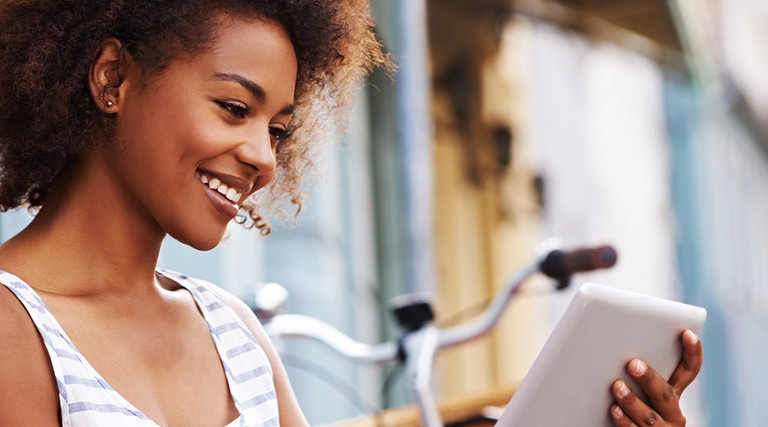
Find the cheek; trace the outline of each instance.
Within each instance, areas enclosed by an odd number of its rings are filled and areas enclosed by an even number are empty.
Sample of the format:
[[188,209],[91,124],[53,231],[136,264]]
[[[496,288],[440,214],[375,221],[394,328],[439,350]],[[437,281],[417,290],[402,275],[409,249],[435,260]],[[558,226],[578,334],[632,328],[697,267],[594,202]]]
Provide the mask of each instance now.
[[179,206],[175,201],[186,203],[197,196],[197,181],[194,177],[195,172],[201,163],[222,153],[225,148],[222,142],[224,131],[204,115],[187,110],[173,115],[157,114],[135,118],[142,119],[120,136],[125,149],[118,150],[115,154],[114,170],[127,182],[128,188],[139,195],[144,204],[160,207],[161,211],[156,211],[155,215],[166,216],[160,212],[168,209],[174,217],[178,212]]
[[159,85],[141,92],[133,92],[134,97],[128,97],[118,117],[117,130],[118,138],[122,137],[128,150],[133,150],[144,155],[154,155],[167,162],[178,162],[190,152],[196,152],[198,156],[215,150],[215,141],[222,135],[221,120],[207,100],[199,96],[193,95],[194,91],[186,89],[171,81],[164,85]]
[[227,148],[224,142],[225,129],[219,124],[220,120],[208,111],[203,108],[194,109],[188,108],[184,110],[177,110],[177,114],[159,115],[146,119],[146,123],[152,123],[142,133],[145,141],[153,141],[149,144],[141,144],[153,152],[147,154],[159,155],[168,166],[176,165],[186,167],[192,167],[207,159],[220,154]]
[[203,163],[208,160],[221,155],[231,148],[231,144],[226,144],[226,130],[214,123],[206,123],[203,119],[190,122],[184,126],[180,126],[176,135],[176,147],[178,151],[174,154],[180,166],[196,169]]

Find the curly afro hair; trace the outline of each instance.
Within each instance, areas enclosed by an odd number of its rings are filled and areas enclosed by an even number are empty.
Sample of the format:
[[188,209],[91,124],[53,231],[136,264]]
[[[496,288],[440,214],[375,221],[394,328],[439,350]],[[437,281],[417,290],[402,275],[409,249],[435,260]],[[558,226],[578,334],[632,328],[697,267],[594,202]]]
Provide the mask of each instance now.
[[[56,177],[84,151],[92,149],[94,129],[108,131],[111,119],[97,107],[88,89],[87,75],[95,53],[104,39],[114,37],[121,41],[125,50],[140,65],[144,77],[149,78],[163,70],[175,59],[174,51],[192,55],[203,50],[214,41],[216,17],[223,13],[231,16],[275,20],[286,29],[293,43],[298,63],[292,136],[279,144],[277,155],[278,172],[266,193],[276,206],[279,200],[289,201],[299,210],[301,206],[301,177],[310,165],[313,149],[324,133],[339,129],[354,89],[363,76],[375,66],[392,67],[374,34],[366,0],[24,0],[2,1],[0,7],[0,209],[4,211],[21,206],[35,208],[42,205]],[[237,220],[269,233],[269,225],[256,208],[255,200],[247,200]]]

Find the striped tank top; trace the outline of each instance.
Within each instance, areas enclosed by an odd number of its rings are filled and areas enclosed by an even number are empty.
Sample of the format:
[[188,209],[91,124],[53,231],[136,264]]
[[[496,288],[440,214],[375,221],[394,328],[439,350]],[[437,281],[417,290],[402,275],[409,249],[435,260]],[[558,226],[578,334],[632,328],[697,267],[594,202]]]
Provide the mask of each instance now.
[[[157,425],[109,386],[75,347],[35,291],[16,276],[0,270],[0,283],[9,289],[22,303],[32,319],[46,347],[57,383],[63,427],[107,426],[114,427],[156,427]],[[237,315],[206,283],[166,270],[158,270],[157,273],[178,283],[191,293],[210,330],[223,366],[231,395],[240,416],[225,427],[250,426],[279,426],[277,401],[270,365],[261,347]]]

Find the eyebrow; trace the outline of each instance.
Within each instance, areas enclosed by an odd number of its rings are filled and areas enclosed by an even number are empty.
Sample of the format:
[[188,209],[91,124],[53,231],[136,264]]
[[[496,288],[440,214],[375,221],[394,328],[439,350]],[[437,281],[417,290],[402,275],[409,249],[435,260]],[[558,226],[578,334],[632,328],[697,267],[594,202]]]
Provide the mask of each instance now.
[[255,97],[259,103],[264,103],[266,100],[266,93],[260,85],[238,74],[224,73],[216,73],[213,77],[218,80],[238,83],[251,93]]
[[[234,82],[241,85],[255,97],[260,104],[266,102],[266,92],[259,84],[248,79],[238,74],[228,73],[216,73],[213,77],[218,80]],[[295,108],[293,104],[291,104],[282,109],[279,114],[284,115],[290,115],[294,113]]]

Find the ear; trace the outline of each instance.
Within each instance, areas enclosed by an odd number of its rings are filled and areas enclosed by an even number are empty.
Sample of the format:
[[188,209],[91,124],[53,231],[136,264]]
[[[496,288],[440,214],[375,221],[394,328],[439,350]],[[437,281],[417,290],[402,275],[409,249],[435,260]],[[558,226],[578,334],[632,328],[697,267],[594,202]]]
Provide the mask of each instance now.
[[94,56],[88,76],[90,93],[98,108],[109,114],[117,112],[121,93],[121,87],[127,66],[127,54],[123,51],[121,42],[115,38],[108,38],[102,41]]

